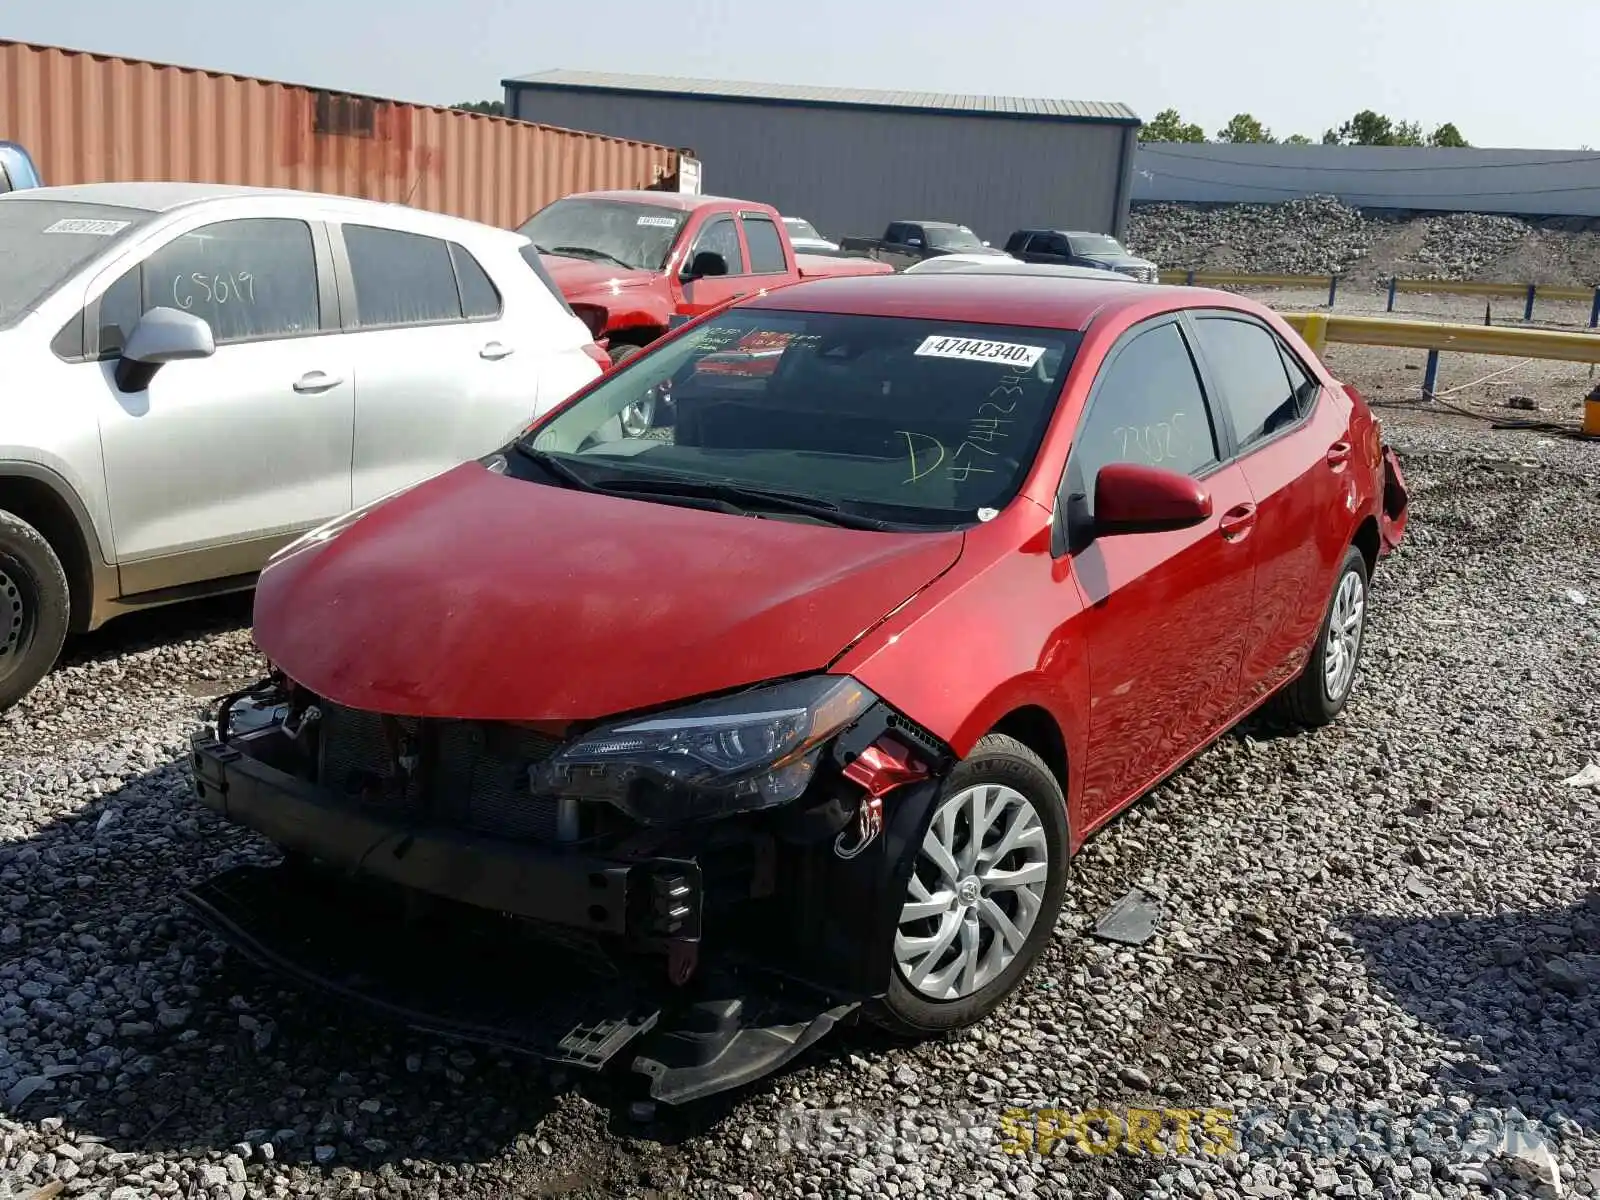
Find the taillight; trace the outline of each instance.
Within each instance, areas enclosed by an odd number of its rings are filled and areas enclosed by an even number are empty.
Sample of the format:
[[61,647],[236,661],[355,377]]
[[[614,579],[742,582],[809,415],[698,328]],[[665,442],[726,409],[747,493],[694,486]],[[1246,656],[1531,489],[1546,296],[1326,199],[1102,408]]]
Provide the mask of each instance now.
[[584,353],[599,365],[603,371],[609,370],[613,364],[609,354],[606,350],[597,344],[591,342],[583,346]]

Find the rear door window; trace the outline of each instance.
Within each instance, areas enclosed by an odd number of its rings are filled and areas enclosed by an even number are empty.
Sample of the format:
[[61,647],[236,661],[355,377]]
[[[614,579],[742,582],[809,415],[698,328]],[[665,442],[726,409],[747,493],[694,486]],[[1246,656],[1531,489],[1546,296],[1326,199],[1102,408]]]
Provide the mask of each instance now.
[[774,223],[766,217],[748,213],[741,218],[749,252],[751,273],[760,274],[782,273],[788,269],[781,241]]
[[1201,348],[1231,420],[1241,453],[1299,420],[1304,390],[1292,384],[1277,337],[1269,330],[1252,320],[1223,316],[1198,316],[1195,321]]
[[463,320],[462,298],[457,285],[450,244],[441,239],[399,230],[346,223],[342,228],[355,289],[360,327],[364,329],[424,325]]

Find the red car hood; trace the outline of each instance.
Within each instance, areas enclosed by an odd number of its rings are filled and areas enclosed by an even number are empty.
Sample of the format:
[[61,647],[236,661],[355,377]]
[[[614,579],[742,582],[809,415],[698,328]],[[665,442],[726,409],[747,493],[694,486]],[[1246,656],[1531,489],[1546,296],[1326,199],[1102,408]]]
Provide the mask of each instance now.
[[612,294],[617,287],[649,286],[660,281],[662,277],[659,272],[624,268],[612,263],[551,254],[541,256],[541,260],[561,292],[570,299],[576,296],[596,294]]
[[290,677],[335,704],[402,715],[492,720],[559,721],[594,719],[824,667],[878,622],[951,566],[962,552],[961,533],[883,533],[730,515],[569,490],[509,478],[470,462],[383,503],[330,539],[287,554],[262,573],[256,593],[253,634],[263,653]]

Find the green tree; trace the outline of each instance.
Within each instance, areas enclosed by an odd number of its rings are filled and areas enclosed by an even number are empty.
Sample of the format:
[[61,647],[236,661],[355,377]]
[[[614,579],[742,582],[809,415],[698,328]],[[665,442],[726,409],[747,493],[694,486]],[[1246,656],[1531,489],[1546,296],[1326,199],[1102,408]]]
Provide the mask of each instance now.
[[1420,123],[1413,121],[1397,121],[1371,110],[1363,110],[1337,128],[1328,130],[1323,137],[1323,143],[1365,146],[1424,146],[1468,145],[1453,122],[1444,124],[1425,138]]
[[506,114],[503,100],[481,101],[459,103],[450,106],[455,109],[487,115],[502,116]]
[[1434,130],[1428,139],[1429,145],[1436,147],[1467,148],[1469,144],[1454,123],[1446,122]]
[[1277,140],[1272,136],[1271,131],[1250,113],[1238,113],[1228,123],[1217,135],[1217,141],[1225,143],[1273,143]]
[[1184,123],[1176,108],[1168,108],[1158,113],[1154,120],[1141,126],[1139,140],[1149,142],[1172,142],[1203,143],[1206,139],[1203,129],[1196,123]]
[[1392,145],[1401,146],[1423,146],[1424,142],[1420,123],[1402,121],[1395,124]]
[[1313,144],[1312,139],[1302,134],[1297,133],[1289,136],[1284,139],[1284,144],[1289,145],[1308,145]]

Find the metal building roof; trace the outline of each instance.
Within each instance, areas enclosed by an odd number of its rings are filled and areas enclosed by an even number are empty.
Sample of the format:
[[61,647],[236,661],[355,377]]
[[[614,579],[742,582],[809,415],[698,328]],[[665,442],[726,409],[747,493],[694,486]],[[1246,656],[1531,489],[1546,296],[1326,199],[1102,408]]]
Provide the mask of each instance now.
[[902,109],[936,112],[1137,124],[1141,120],[1125,103],[1107,102],[775,84],[554,69],[502,80],[503,87],[535,87],[729,99],[786,104]]

